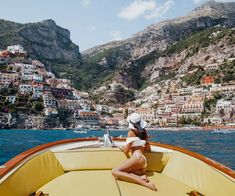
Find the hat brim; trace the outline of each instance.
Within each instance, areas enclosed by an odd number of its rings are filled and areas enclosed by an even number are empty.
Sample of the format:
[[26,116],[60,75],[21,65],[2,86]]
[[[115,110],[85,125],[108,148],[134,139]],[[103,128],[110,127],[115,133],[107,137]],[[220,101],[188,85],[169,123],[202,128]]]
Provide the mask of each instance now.
[[[147,126],[147,122],[141,119],[140,124],[141,128],[143,129]],[[128,116],[127,120],[129,124],[128,123],[128,128],[131,129],[136,129],[132,123],[130,123],[129,116]]]

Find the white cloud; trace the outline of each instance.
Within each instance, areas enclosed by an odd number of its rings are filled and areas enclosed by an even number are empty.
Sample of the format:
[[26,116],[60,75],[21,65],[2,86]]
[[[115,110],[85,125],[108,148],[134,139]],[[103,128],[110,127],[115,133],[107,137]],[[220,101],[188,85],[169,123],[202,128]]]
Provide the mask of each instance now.
[[121,32],[119,31],[110,31],[109,33],[111,36],[113,41],[114,40],[121,40],[122,38]]
[[87,27],[89,31],[95,31],[96,30],[96,26],[90,25],[92,26],[89,26]]
[[91,0],[81,0],[82,5],[85,7],[89,7],[91,4]]
[[173,0],[168,0],[168,1],[158,7],[156,7],[154,11],[150,13],[145,16],[146,19],[152,19],[156,18],[155,19],[163,16],[175,3]]
[[218,2],[234,2],[234,0],[215,0]]
[[[196,4],[198,4],[202,2],[206,2],[208,0],[191,0]],[[214,0],[217,2],[232,2],[235,0]]]
[[118,16],[125,19],[132,20],[142,16],[147,19],[155,19],[162,16],[175,4],[174,0],[168,0],[164,3],[160,5],[157,5],[155,1],[156,0],[135,0],[135,1],[131,3],[126,7],[122,8],[121,12],[117,14],[119,15]]
[[134,2],[130,3],[127,7],[123,7],[121,11],[118,15],[120,17],[125,19],[132,20],[137,18],[144,14],[148,11],[154,10],[156,6],[156,3],[152,0],[135,0]]
[[204,0],[191,0],[196,4],[197,4],[203,1],[206,1]]

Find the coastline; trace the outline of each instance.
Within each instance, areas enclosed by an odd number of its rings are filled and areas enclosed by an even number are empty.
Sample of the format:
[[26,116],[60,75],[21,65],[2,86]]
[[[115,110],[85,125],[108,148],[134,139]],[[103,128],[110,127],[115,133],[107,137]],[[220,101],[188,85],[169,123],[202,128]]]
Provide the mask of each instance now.
[[[220,129],[231,130],[235,130],[235,126],[207,126],[203,127],[158,127],[152,128],[154,127],[147,128],[147,130],[152,131],[210,131]],[[36,131],[40,130],[41,131],[49,131],[47,130],[54,131],[52,130],[59,131],[73,131],[76,129],[66,128],[55,128],[37,129],[34,128],[30,129],[19,129],[13,128],[15,129],[0,129],[0,131],[3,130],[23,130]],[[108,130],[113,131],[127,131],[127,129],[117,129],[119,128],[113,129],[111,128]],[[95,130],[98,131],[103,131],[106,129],[102,129],[100,128]],[[91,129],[87,131],[92,131],[96,129]]]
[[156,130],[167,131],[210,131],[218,129],[224,129],[228,130],[230,129],[235,130],[235,126],[206,126],[202,127],[166,127],[152,128],[148,128],[148,130],[154,130],[158,129]]

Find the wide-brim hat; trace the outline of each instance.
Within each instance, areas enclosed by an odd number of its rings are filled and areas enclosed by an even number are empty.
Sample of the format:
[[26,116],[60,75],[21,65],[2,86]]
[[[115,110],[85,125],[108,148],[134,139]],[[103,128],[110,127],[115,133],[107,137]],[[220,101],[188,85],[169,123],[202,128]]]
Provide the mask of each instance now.
[[143,120],[140,114],[136,113],[132,113],[131,115],[127,117],[127,120],[129,124],[128,123],[128,128],[131,129],[135,129],[136,131],[136,126],[135,128],[134,124],[138,124],[140,127],[139,131],[141,131],[147,126],[147,122]]

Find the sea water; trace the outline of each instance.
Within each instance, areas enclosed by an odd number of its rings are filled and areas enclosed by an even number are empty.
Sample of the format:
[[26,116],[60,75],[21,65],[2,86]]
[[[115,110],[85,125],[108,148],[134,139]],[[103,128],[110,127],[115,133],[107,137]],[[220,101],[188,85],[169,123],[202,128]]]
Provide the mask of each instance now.
[[[150,136],[150,140],[154,142],[159,142],[176,146],[179,146],[206,156],[235,170],[235,132],[227,134],[213,134],[209,131],[148,131]],[[97,137],[101,137],[104,135],[104,131],[100,130],[92,130],[85,133],[75,133],[71,130],[5,130],[0,130],[0,165],[3,164],[15,156],[20,153],[36,146],[50,142],[67,139],[76,138]],[[127,131],[111,131],[110,134],[114,137],[121,136],[125,137],[127,135]]]

